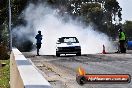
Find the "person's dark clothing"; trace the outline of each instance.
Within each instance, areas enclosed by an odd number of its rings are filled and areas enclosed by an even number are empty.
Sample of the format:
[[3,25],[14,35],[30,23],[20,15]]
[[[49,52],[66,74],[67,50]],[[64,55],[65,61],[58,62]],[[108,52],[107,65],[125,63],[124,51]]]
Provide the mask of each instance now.
[[41,47],[42,42],[41,44],[42,36],[41,34],[37,34],[35,38],[36,38],[37,42],[36,40],[37,51],[37,55],[39,55],[39,50]]
[[37,39],[37,44],[41,44],[42,36],[41,34],[37,34],[35,38]]
[[122,53],[126,53],[126,46],[125,48],[126,41],[125,40],[121,40],[119,41],[120,47],[119,45],[120,49],[121,54]]
[[37,45],[37,49],[40,49],[41,48],[41,44],[39,43],[35,44]]

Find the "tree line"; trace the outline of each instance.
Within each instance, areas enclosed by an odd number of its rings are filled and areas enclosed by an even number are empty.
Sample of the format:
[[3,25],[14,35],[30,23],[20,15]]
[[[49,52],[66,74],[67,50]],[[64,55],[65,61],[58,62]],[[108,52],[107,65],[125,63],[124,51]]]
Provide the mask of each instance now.
[[[117,0],[11,0],[12,21],[12,28],[19,25],[25,24],[25,23],[22,17],[19,17],[22,12],[26,7],[30,3],[38,3],[40,2],[50,4],[48,5],[52,8],[56,8],[60,10],[60,15],[64,15],[67,14],[71,16],[73,20],[74,19],[78,19],[82,21],[81,22],[87,26],[87,25],[92,24],[95,26],[95,30],[97,30],[107,34],[108,35],[113,38],[116,38],[118,33],[118,28],[121,27],[125,30],[126,33],[129,38],[131,37],[132,29],[132,21],[126,21],[125,23],[121,24],[122,19],[122,12],[121,14],[122,9],[119,4]],[[8,49],[9,44],[9,40],[8,21],[8,0],[0,0],[0,44],[2,47],[6,47],[3,49]]]

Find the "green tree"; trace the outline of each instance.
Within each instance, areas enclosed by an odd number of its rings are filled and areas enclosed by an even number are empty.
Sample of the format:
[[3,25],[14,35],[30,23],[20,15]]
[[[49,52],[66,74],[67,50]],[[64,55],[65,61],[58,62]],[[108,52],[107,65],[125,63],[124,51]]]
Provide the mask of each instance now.
[[[0,0],[0,50],[2,51],[0,54],[2,57],[2,52],[5,52],[5,51],[8,52],[6,51],[10,48],[8,48],[9,44],[9,37],[8,22],[9,14],[8,16],[9,12],[8,14],[8,0]],[[19,18],[19,17],[21,13],[27,4],[27,0],[11,0],[11,4],[12,18],[12,27],[17,25],[22,24],[22,21],[24,20],[20,19]]]
[[26,0],[12,0],[11,7],[12,5],[11,9],[12,7],[11,11],[12,9],[12,22],[13,26],[12,24],[13,27],[17,25],[20,25],[24,24],[24,20],[18,16],[20,16],[21,13],[22,15],[22,12],[25,8],[27,5],[28,1]]
[[125,23],[123,25],[124,29],[126,33],[127,38],[128,36],[128,40],[131,39],[132,41],[132,21],[125,21]]
[[116,1],[118,0],[71,0],[68,2],[70,2],[68,6],[69,10],[68,8],[69,13],[76,17],[82,17],[85,23],[88,24],[91,22],[93,22],[97,27],[97,29],[108,34],[110,35],[108,36],[113,36],[114,26],[113,21],[115,21],[119,23],[121,23],[119,22],[123,19],[121,17],[122,13],[121,15],[122,8],[120,7],[118,2]]
[[103,9],[102,9],[100,4],[98,3],[84,3],[83,5],[82,3],[81,12],[81,16],[83,16],[86,21],[86,22],[91,23],[89,22],[94,22],[96,25],[100,25],[101,22],[100,21],[102,20],[103,14]]

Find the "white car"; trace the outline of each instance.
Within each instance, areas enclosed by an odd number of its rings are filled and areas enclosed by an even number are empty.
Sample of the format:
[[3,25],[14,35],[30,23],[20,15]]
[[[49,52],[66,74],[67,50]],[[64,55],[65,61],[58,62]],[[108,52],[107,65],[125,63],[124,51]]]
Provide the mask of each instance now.
[[58,40],[56,44],[56,56],[60,56],[60,54],[76,54],[77,56],[81,56],[81,47],[77,38],[75,37],[60,37],[62,38],[58,38]]

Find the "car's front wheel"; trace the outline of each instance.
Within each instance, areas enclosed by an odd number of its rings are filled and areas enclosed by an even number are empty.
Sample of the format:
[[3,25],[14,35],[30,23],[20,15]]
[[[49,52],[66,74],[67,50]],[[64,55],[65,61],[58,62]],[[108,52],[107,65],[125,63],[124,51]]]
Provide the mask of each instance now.
[[56,56],[59,57],[61,55],[57,53],[56,52]]

